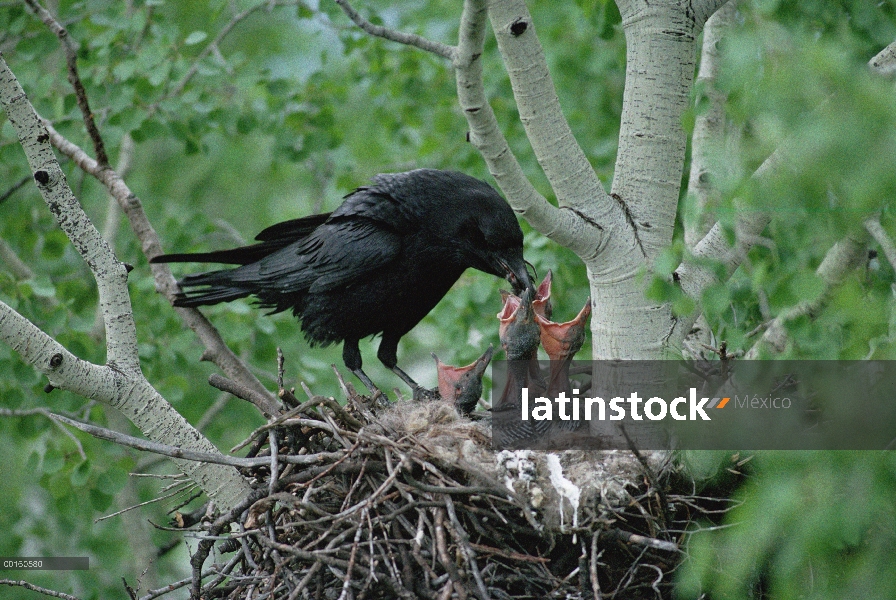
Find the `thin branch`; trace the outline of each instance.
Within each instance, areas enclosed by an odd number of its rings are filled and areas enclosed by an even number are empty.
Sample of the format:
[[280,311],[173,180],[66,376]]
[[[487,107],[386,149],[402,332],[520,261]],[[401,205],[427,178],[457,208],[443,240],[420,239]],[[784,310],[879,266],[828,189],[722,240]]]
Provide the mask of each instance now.
[[241,22],[254,13],[263,8],[270,10],[277,7],[299,4],[298,0],[278,1],[265,0],[236,14],[222,28],[211,42],[198,54],[186,73],[164,97],[168,98],[178,96],[197,73],[199,69],[201,61],[213,53],[219,56],[219,46],[226,36]]
[[0,238],[0,262],[5,263],[15,278],[19,280],[28,280],[34,278],[34,272],[21,260],[13,249],[4,239]]
[[57,421],[53,418],[53,414],[48,410],[44,408],[20,409],[15,410],[11,409],[0,408],[0,416],[7,417],[20,417],[37,415],[41,415],[49,419],[50,422],[69,438],[76,446],[78,453],[82,460],[86,460],[87,458],[80,440],[69,430],[64,427]]
[[[192,576],[154,590],[148,590],[148,593],[140,598],[140,600],[153,600],[192,583]],[[201,574],[202,579],[215,573],[214,569],[208,569]]]
[[[118,201],[141,245],[144,255],[150,258],[162,254],[161,243],[157,233],[150,223],[140,200],[130,189],[116,171],[110,168],[103,169],[80,148],[57,132],[48,122],[43,121],[50,135],[50,142],[64,154],[72,159],[80,168],[100,181]],[[218,331],[196,308],[174,308],[184,323],[194,331],[206,349],[203,358],[212,361],[230,378],[262,394],[271,394],[226,344]],[[156,289],[172,303],[179,289],[175,280],[166,264],[151,264],[150,268],[155,279]]]
[[[183,460],[248,468],[269,465],[271,457],[244,458],[191,450],[186,449],[142,439],[51,413],[53,418],[87,433],[95,437],[139,450],[149,452]],[[301,465],[320,464],[343,457],[343,452],[327,452],[309,455],[280,455],[279,460],[284,463]]]
[[680,549],[677,543],[644,536],[627,532],[614,528],[607,531],[607,535],[628,543],[634,544],[671,552],[679,552]]
[[883,76],[891,76],[896,75],[896,42],[893,42],[869,61],[869,65],[873,72]]
[[261,394],[246,386],[245,386],[215,373],[209,376],[208,383],[212,386],[222,391],[227,392],[236,397],[250,402],[256,406],[262,412],[270,417],[278,415],[280,411],[279,406],[272,398],[270,394]]
[[225,407],[230,400],[231,395],[223,391],[205,411],[202,415],[196,422],[195,427],[200,431],[204,431],[216,418]]
[[21,580],[0,579],[0,585],[15,586],[22,587],[26,589],[40,593],[46,596],[58,598],[65,600],[81,600],[77,597],[66,593],[60,592],[37,586],[28,582]]
[[878,218],[873,218],[865,221],[864,225],[866,229],[880,246],[893,269],[896,270],[896,247],[890,237],[881,225]]
[[20,180],[14,184],[5,192],[0,196],[0,205],[7,200],[17,191],[32,180],[32,178],[30,175],[26,175]]
[[86,92],[78,74],[77,59],[78,43],[70,37],[69,33],[55,18],[49,11],[44,8],[35,0],[24,0],[29,7],[60,40],[66,59],[68,74],[68,79],[74,90],[77,102],[90,138],[93,144],[97,162],[102,167],[107,167],[109,163],[102,138],[96,125],[93,114],[90,108]]
[[187,482],[170,493],[142,502],[128,506],[122,509],[95,519],[94,524],[107,520],[147,505],[164,501],[168,499],[182,494],[196,488],[195,484],[191,482]]
[[453,526],[452,532],[468,564],[468,570],[472,573],[482,600],[489,600],[490,596],[483,580],[475,557],[475,553],[470,546],[469,540],[469,536],[461,524],[457,516],[453,501],[451,499],[450,495],[446,495],[444,498],[449,518]]
[[599,582],[597,574],[597,565],[599,557],[603,553],[603,549],[598,553],[597,548],[597,544],[599,536],[599,532],[594,532],[592,536],[591,548],[589,566],[589,573],[592,590],[592,593],[594,600],[602,600],[602,596]]
[[829,293],[863,262],[867,256],[867,233],[863,231],[855,234],[848,235],[833,246],[827,253],[823,261],[816,270],[816,274],[824,283],[824,290],[814,300],[801,302],[780,314],[771,322],[761,338],[743,357],[747,360],[757,360],[763,352],[780,353],[785,350],[789,339],[786,329],[788,323],[801,316],[814,315],[828,299]]
[[412,46],[450,60],[454,59],[456,48],[440,42],[430,40],[416,34],[400,32],[381,26],[373,24],[362,16],[345,0],[334,0],[355,24],[369,34],[378,37],[406,45]]

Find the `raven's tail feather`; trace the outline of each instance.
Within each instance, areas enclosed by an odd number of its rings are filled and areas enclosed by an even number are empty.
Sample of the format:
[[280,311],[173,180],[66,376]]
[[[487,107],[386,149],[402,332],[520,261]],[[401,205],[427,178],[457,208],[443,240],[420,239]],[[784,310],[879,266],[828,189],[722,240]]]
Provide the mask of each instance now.
[[233,269],[231,270],[222,270],[186,276],[178,282],[183,291],[179,293],[174,302],[174,306],[185,307],[196,307],[230,301],[248,296],[256,292],[255,286],[247,285],[248,282],[239,282],[234,274],[241,269]]
[[215,251],[203,253],[184,253],[160,255],[151,259],[150,263],[168,263],[201,262],[245,265],[258,261],[283,247],[272,243],[260,243],[252,245],[226,250]]
[[330,213],[324,213],[283,222],[269,227],[256,236],[258,243],[231,249],[200,253],[182,253],[158,255],[151,259],[150,263],[164,263],[201,262],[246,265],[256,262],[296,242],[304,239],[312,233],[330,217]]

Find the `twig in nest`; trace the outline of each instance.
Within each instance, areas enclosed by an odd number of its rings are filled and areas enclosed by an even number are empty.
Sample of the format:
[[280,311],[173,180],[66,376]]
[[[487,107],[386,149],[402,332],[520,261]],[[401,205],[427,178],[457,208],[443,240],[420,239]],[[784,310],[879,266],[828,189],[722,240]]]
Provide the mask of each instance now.
[[459,573],[448,552],[444,525],[445,509],[441,508],[435,508],[435,538],[433,541],[438,559],[449,575],[452,585],[460,600],[465,600],[467,596],[466,592],[461,582]]
[[640,463],[649,482],[659,499],[661,523],[663,530],[667,529],[670,522],[668,511],[669,504],[664,490],[660,485],[654,474],[652,469],[646,459],[641,453],[627,432],[624,426],[619,425],[621,430],[631,451]]
[[676,543],[643,536],[613,528],[607,531],[606,535],[614,537],[625,542],[653,548],[671,552],[678,552],[680,549]]
[[475,558],[475,553],[469,544],[469,537],[457,517],[453,502],[450,495],[445,495],[444,498],[447,511],[453,527],[452,532],[468,564],[468,569],[472,574],[481,595],[481,600],[491,600],[483,580]]
[[601,594],[600,586],[597,574],[597,566],[598,560],[603,553],[603,549],[599,554],[597,551],[597,542],[601,532],[594,532],[592,536],[591,551],[589,566],[589,573],[594,600],[601,600],[602,595]]

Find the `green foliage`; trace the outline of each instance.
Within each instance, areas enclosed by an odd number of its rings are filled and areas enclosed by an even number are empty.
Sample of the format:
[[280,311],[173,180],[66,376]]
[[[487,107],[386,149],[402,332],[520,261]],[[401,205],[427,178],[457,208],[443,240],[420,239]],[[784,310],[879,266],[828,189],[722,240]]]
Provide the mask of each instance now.
[[728,520],[732,528],[692,533],[688,547],[690,558],[680,577],[676,590],[678,598],[695,598],[704,593],[718,599],[777,598],[857,598],[884,599],[896,596],[896,581],[890,576],[896,567],[892,549],[896,541],[896,511],[892,502],[892,491],[896,485],[896,462],[891,452],[859,453],[839,452],[758,453],[753,462],[754,474],[738,493],[741,505],[733,510]]
[[[718,148],[716,183],[721,200],[709,209],[733,238],[735,215],[757,209],[771,214],[773,220],[732,278],[704,292],[702,308],[717,338],[729,341],[729,349],[748,349],[756,340],[746,334],[797,304],[819,299],[825,285],[814,273],[832,246],[848,234],[863,235],[865,219],[879,210],[882,224],[888,232],[895,232],[890,203],[896,189],[896,113],[892,105],[892,82],[871,73],[866,62],[896,35],[896,16],[891,5],[883,3],[870,8],[863,3],[847,2],[804,7],[790,3],[760,2],[742,5],[738,21],[722,41],[719,89],[726,94],[727,131],[740,140],[735,153],[729,148]],[[812,319],[798,319],[788,324],[789,345],[785,358],[821,359],[892,358],[895,350],[889,324],[894,305],[890,285],[894,278],[893,266],[882,260],[869,260],[867,268],[854,273]],[[772,177],[749,177],[776,148],[784,156],[783,167],[774,170]],[[651,289],[657,299],[676,301],[676,289],[665,283],[653,283]],[[700,102],[685,120],[691,122],[706,106]],[[724,278],[721,265],[702,264]],[[683,211],[692,217],[690,199],[683,200]],[[669,279],[659,269],[655,277]],[[881,252],[874,241],[869,248]]]
[[[737,159],[720,150],[727,160],[718,183],[723,199],[718,211],[721,221],[732,228],[735,210],[770,210],[773,220],[742,266],[727,283],[709,288],[702,298],[704,312],[718,339],[728,340],[729,349],[746,349],[757,339],[746,337],[754,328],[801,302],[812,302],[820,296],[824,284],[814,273],[833,244],[848,234],[861,234],[865,217],[877,210],[892,239],[894,226],[891,203],[896,177],[892,83],[870,74],[865,63],[896,37],[896,22],[892,4],[755,2],[741,5],[741,21],[724,40],[720,85],[728,95],[726,109],[731,127],[744,131]],[[676,597],[726,599],[769,598],[893,598],[893,546],[896,541],[892,496],[896,481],[892,453],[781,452],[758,454],[750,464],[748,482],[735,493],[742,504],[723,520],[729,527],[690,534],[687,560],[679,573]],[[894,358],[892,268],[885,260],[873,259],[830,293],[818,314],[789,322],[787,358],[812,359]],[[686,461],[710,489],[727,489],[726,461],[716,453],[689,452]],[[760,182],[746,180],[771,151],[781,146],[789,161],[772,179]]]
[[[422,167],[450,168],[488,177],[482,159],[466,141],[466,125],[457,105],[453,72],[440,58],[374,39],[354,29],[335,4],[267,9],[267,3],[236,24],[212,52],[208,47],[232,18],[234,3],[242,10],[257,5],[249,2],[172,3],[65,0],[52,8],[79,44],[79,69],[112,162],[116,162],[125,133],[137,142],[127,182],[141,200],[167,251],[195,251],[243,243],[272,222],[336,208],[342,196],[376,173]],[[133,560],[172,538],[165,532],[137,535],[122,526],[123,516],[95,523],[93,519],[160,494],[157,482],[126,480],[128,470],[171,471],[164,463],[136,465],[131,452],[76,434],[85,454],[42,415],[0,419],[0,435],[13,443],[3,445],[0,465],[0,554],[90,555],[93,568],[86,572],[28,574],[29,581],[88,599],[121,596],[121,575],[133,586],[149,564]],[[97,297],[92,277],[29,183],[0,205],[0,235],[37,276],[19,281],[0,265],[0,297],[79,356],[102,365],[105,359],[101,330],[95,328]],[[591,10],[586,21],[576,6],[539,8],[537,15],[548,38],[575,32],[574,43],[550,47],[549,59],[563,85],[564,103],[596,167],[608,174],[614,157],[624,62],[617,15],[611,5]],[[144,375],[190,422],[198,422],[220,394],[204,383],[214,367],[198,360],[203,349],[156,290],[139,246],[124,222],[112,241],[120,259],[136,266],[129,280]],[[501,281],[472,271],[401,345],[399,360],[420,382],[436,384],[431,351],[450,364],[468,364],[496,339]],[[277,346],[284,348],[288,385],[306,382],[316,393],[340,396],[330,365],[341,365],[340,348],[310,349],[290,314],[265,315],[245,301],[205,310],[235,352],[249,362],[267,386],[273,389]],[[57,39],[20,4],[0,7],[0,49],[39,112],[66,136],[91,153]],[[45,406],[140,435],[101,407],[58,390],[45,395],[45,379],[0,344],[0,402],[4,408],[27,409]],[[557,318],[572,319],[589,293],[582,263],[526,229],[527,256],[541,274],[554,269]],[[461,6],[439,1],[382,8],[359,6],[371,19],[453,44]],[[528,172],[539,173],[518,123],[509,85],[489,40],[487,89],[513,146],[521,151]],[[231,399],[203,431],[222,449],[230,448],[263,421],[249,404]],[[104,223],[109,202],[102,187],[63,159],[68,181],[96,225]],[[0,121],[0,192],[30,173],[11,127]],[[186,576],[184,557],[178,552],[157,560],[141,581],[144,590]],[[368,374],[386,388],[402,383],[377,363],[374,343],[362,345]],[[165,524],[165,512],[186,498],[181,493],[171,500],[139,509],[141,518]],[[591,24],[599,22],[611,51],[592,63]],[[607,80],[596,95],[575,92],[583,61],[593,81]],[[32,592],[4,588],[3,598],[28,597]],[[599,131],[590,132],[595,114],[602,114]],[[544,194],[550,193],[543,177],[537,183]]]
[[[420,167],[453,168],[488,178],[483,161],[465,139],[466,124],[457,105],[453,73],[442,60],[358,32],[332,2],[257,10],[235,25],[215,49],[208,48],[237,11],[256,6],[249,1],[193,3],[62,0],[54,8],[79,44],[79,68],[113,163],[126,133],[137,143],[127,183],[141,199],[168,252],[214,249],[246,241],[267,224],[337,207],[341,197],[375,173]],[[736,210],[770,209],[776,217],[733,278],[706,291],[700,301],[715,334],[734,350],[748,347],[752,329],[796,303],[816,299],[823,288],[814,273],[830,246],[879,207],[884,228],[896,231],[890,199],[896,190],[892,84],[867,74],[864,63],[896,36],[892,3],[798,3],[758,1],[743,4],[738,22],[723,43],[722,80],[730,129],[743,133],[737,157],[720,150],[720,203],[713,214],[732,234]],[[796,597],[812,576],[811,598],[893,597],[892,577],[894,461],[886,454],[781,454],[760,455],[729,530],[695,534],[680,579],[682,598],[710,589],[714,597]],[[84,458],[75,443],[41,415],[1,419],[0,500],[0,554],[91,555],[91,572],[38,573],[29,581],[88,598],[121,597],[121,575],[134,585],[148,564],[134,559],[147,539],[154,548],[172,539],[164,531],[138,537],[117,518],[94,523],[94,518],[160,495],[158,483],[128,479],[127,472],[167,469],[114,446],[78,435]],[[572,3],[530,3],[566,117],[597,173],[609,184],[615,157],[625,71],[625,46],[615,2],[580,0]],[[105,362],[102,333],[95,328],[97,297],[91,276],[29,183],[0,205],[0,235],[37,276],[19,280],[0,264],[0,297],[87,361]],[[120,259],[136,266],[129,278],[143,372],[189,421],[197,423],[220,395],[204,383],[213,367],[200,361],[201,346],[156,291],[138,243],[125,224],[111,240]],[[881,257],[836,289],[815,320],[799,319],[789,325],[792,358],[893,358],[896,332],[892,266]],[[402,343],[398,360],[423,384],[436,383],[430,351],[449,364],[468,364],[496,339],[501,281],[471,271]],[[205,310],[232,347],[272,389],[278,345],[284,349],[289,386],[305,381],[315,393],[339,395],[329,364],[341,364],[339,348],[310,349],[290,315],[264,315],[245,301]],[[71,140],[90,149],[57,40],[21,3],[0,6],[0,48],[38,110]],[[45,395],[43,378],[0,344],[0,403],[7,409],[52,408],[127,430],[102,408],[58,390]],[[578,258],[525,227],[527,257],[542,274],[554,270],[555,320],[571,319],[589,294],[586,274]],[[371,20],[454,44],[461,4],[445,0],[358,4]],[[542,194],[552,194],[528,146],[491,36],[483,58],[488,95],[511,146]],[[684,316],[696,306],[669,279],[686,249],[679,240],[656,261],[647,294]],[[229,449],[262,421],[251,406],[231,399],[203,431],[221,448]],[[0,123],[0,193],[30,173],[8,122]],[[109,202],[101,186],[64,161],[66,176],[94,223],[104,223]],[[143,581],[144,589],[186,576],[183,554],[159,558]],[[780,145],[791,149],[790,168],[760,186],[748,176]],[[725,477],[725,457],[707,454],[689,457],[691,468],[714,484]],[[386,388],[401,383],[375,360],[374,344],[362,346],[369,375]],[[141,518],[164,524],[167,511],[186,498],[182,495],[139,511]],[[3,598],[31,598],[31,592],[4,589]],[[699,103],[684,119],[690,124],[705,106]]]

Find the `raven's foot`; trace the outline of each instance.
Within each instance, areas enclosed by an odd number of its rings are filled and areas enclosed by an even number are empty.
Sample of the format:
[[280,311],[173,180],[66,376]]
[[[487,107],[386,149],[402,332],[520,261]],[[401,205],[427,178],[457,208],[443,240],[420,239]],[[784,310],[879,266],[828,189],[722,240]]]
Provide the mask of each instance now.
[[359,380],[361,380],[370,393],[370,396],[372,400],[382,399],[383,401],[388,402],[388,398],[370,379],[361,368],[351,370]]
[[412,397],[414,401],[421,402],[427,402],[440,399],[438,388],[432,390],[422,387],[405,372],[397,366],[395,366],[390,369],[412,388]]
[[442,399],[438,389],[439,388],[429,389],[418,385],[413,388],[413,400],[416,402],[430,402]]

